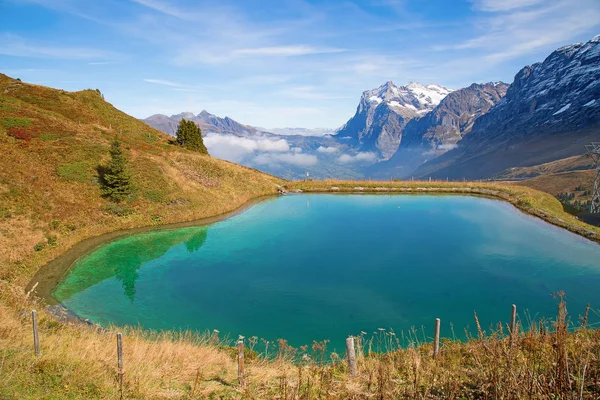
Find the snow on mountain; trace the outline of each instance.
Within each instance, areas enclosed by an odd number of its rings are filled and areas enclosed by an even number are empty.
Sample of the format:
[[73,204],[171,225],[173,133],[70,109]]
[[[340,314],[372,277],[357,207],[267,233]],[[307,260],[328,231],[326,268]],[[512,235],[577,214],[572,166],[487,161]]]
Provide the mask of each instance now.
[[421,176],[461,177],[478,178],[497,174],[508,168],[533,165],[581,154],[584,150],[583,143],[600,140],[600,105],[597,100],[600,96],[600,34],[585,43],[577,43],[559,48],[553,52],[543,61],[522,68],[516,75],[505,96],[487,113],[476,120],[470,133],[459,142],[457,148],[423,165],[419,172]]
[[398,86],[389,81],[377,88],[363,92],[355,114],[337,133],[337,137],[351,137],[362,151],[375,151],[384,159],[388,159],[396,152],[401,140],[403,129],[410,120],[424,115],[433,109],[452,91],[442,86],[434,84],[424,85],[419,83],[411,82],[404,86]]

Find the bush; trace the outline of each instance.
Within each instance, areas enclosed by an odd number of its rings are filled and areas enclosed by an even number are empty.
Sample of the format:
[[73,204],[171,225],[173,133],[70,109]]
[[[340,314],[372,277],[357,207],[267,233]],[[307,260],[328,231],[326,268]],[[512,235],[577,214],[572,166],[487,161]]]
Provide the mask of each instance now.
[[26,142],[28,142],[35,136],[36,136],[35,132],[31,129],[23,127],[10,127],[12,128],[8,128],[7,133],[9,136],[16,138],[14,139],[22,140]]
[[46,243],[42,242],[39,242],[33,246],[34,251],[38,252],[42,250],[46,247]]
[[48,235],[47,238],[47,245],[50,246],[56,246],[57,242],[57,236],[53,235]]

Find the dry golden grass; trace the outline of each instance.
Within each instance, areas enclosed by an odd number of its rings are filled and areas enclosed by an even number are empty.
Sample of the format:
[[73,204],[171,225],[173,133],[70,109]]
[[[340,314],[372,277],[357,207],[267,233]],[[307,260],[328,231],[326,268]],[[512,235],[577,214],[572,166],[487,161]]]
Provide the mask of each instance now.
[[[235,349],[209,335],[169,332],[154,334],[135,329],[125,329],[123,342],[125,371],[123,392],[126,399],[196,399],[215,398],[238,399],[394,399],[398,398],[491,399],[596,399],[600,394],[600,330],[585,329],[586,313],[577,326],[570,323],[564,302],[559,299],[557,317],[554,321],[533,321],[526,331],[520,328],[514,346],[510,344],[507,327],[490,328],[465,343],[444,339],[438,359],[433,359],[431,343],[426,343],[416,331],[402,338],[405,348],[400,348],[400,340],[393,331],[381,331],[370,337],[357,337],[357,377],[349,376],[343,354],[329,354],[323,344],[315,343],[312,348],[292,349],[280,342],[279,352],[285,356],[267,360],[251,351],[246,351],[246,386],[242,389],[238,383]],[[7,399],[113,399],[120,396],[117,374],[115,330],[99,330],[95,327],[59,323],[42,309],[39,316],[41,356],[33,355],[30,309],[36,305],[21,292],[4,282],[0,282],[1,303],[0,313],[3,323],[0,327],[0,398]],[[384,354],[375,349],[387,349]]]

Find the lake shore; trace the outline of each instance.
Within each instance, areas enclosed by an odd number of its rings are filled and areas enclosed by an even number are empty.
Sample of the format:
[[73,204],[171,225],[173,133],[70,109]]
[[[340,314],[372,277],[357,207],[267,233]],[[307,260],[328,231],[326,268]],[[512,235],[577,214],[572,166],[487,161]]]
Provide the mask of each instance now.
[[[306,378],[314,382],[313,390],[334,390],[338,398],[360,398],[377,390],[393,395],[425,393],[447,396],[459,393],[466,395],[474,394],[473,388],[495,383],[489,380],[490,365],[504,365],[533,357],[544,364],[535,371],[544,376],[554,376],[554,343],[558,334],[544,331],[523,334],[512,347],[507,339],[483,333],[479,340],[467,343],[444,342],[440,359],[434,363],[429,354],[430,344],[419,342],[411,349],[397,351],[387,357],[360,357],[358,378],[351,379],[347,376],[344,363],[338,361],[323,367],[309,358],[298,379],[298,368],[285,357],[271,361],[248,357],[248,390],[238,390],[235,358],[229,348],[187,337],[185,332],[166,332],[156,338],[140,330],[125,328],[124,332],[127,360],[126,390],[131,396],[159,398],[195,398],[192,394],[203,396],[221,394],[230,398],[265,398],[292,390],[307,394]],[[50,370],[32,370],[31,365],[60,367],[61,377],[50,389],[58,392],[93,390],[86,398],[104,398],[118,396],[114,383],[114,372],[109,366],[114,362],[114,329],[100,330],[85,323],[63,324],[51,313],[44,310],[39,312],[42,347],[42,358],[34,358],[33,353],[23,347],[23,340],[31,335],[31,323],[27,316],[31,309],[45,306],[26,297],[22,286],[0,280],[0,292],[4,306],[0,311],[5,323],[2,343],[11,349],[4,361],[5,367],[15,371],[7,382],[9,394],[31,390],[32,398],[48,389],[47,378],[58,376]],[[481,195],[507,201],[527,213],[541,218],[562,227],[561,223],[568,223],[574,233],[590,231],[597,237],[600,230],[586,225],[564,212],[559,202],[549,194],[509,184],[402,182],[307,182],[282,182],[290,192],[300,189],[307,193],[327,192],[356,193],[380,193]],[[578,331],[560,339],[566,343],[561,349],[572,357],[571,368],[580,368],[582,364],[573,364],[598,343],[599,337],[594,329]],[[112,231],[115,239],[134,232],[116,224],[104,226],[104,231]],[[518,391],[520,380],[509,383],[512,375],[499,375],[507,388]],[[397,391],[388,390],[390,380],[416,383],[401,385]],[[134,228],[143,230],[166,229],[172,225],[162,225]],[[94,238],[88,230],[83,240]],[[101,240],[93,246],[91,241],[88,251],[100,245]],[[263,197],[255,196],[249,201],[260,201]],[[199,223],[195,220],[182,223],[193,225]],[[378,371],[383,374],[379,385]],[[412,371],[418,372],[418,377],[412,377]],[[323,380],[323,376],[331,374],[331,378]],[[286,355],[285,342],[282,348]],[[519,368],[530,368],[520,364]]]
[[[450,194],[483,196],[506,201],[523,212],[600,244],[600,229],[584,223],[562,210],[539,207],[540,198],[549,196],[559,204],[558,200],[547,194],[535,190],[512,184],[494,184],[442,182],[382,182],[360,181],[335,181],[296,181],[288,182],[282,187],[289,192],[344,194]],[[217,215],[184,222],[176,222],[154,226],[145,226],[108,232],[98,236],[89,237],[77,243],[63,253],[40,268],[24,289],[29,292],[36,284],[35,291],[36,296],[43,299],[50,306],[58,304],[51,292],[77,259],[104,244],[129,235],[159,230],[166,230],[197,226],[209,225],[243,212],[257,203],[276,196],[275,194],[252,198],[233,210]]]

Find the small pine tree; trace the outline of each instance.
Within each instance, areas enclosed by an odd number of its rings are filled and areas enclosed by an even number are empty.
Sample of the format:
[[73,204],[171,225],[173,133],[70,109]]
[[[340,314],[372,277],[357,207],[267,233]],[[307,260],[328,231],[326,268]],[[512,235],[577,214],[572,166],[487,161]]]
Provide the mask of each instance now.
[[189,121],[182,119],[179,124],[176,133],[176,139],[178,144],[188,149],[199,152],[205,154],[209,154],[203,142],[201,130],[193,121]]
[[107,166],[99,168],[100,172],[100,181],[102,194],[115,202],[119,202],[127,198],[133,191],[133,187],[131,175],[127,163],[126,157],[121,147],[121,143],[116,136],[111,145],[110,154],[111,158]]

